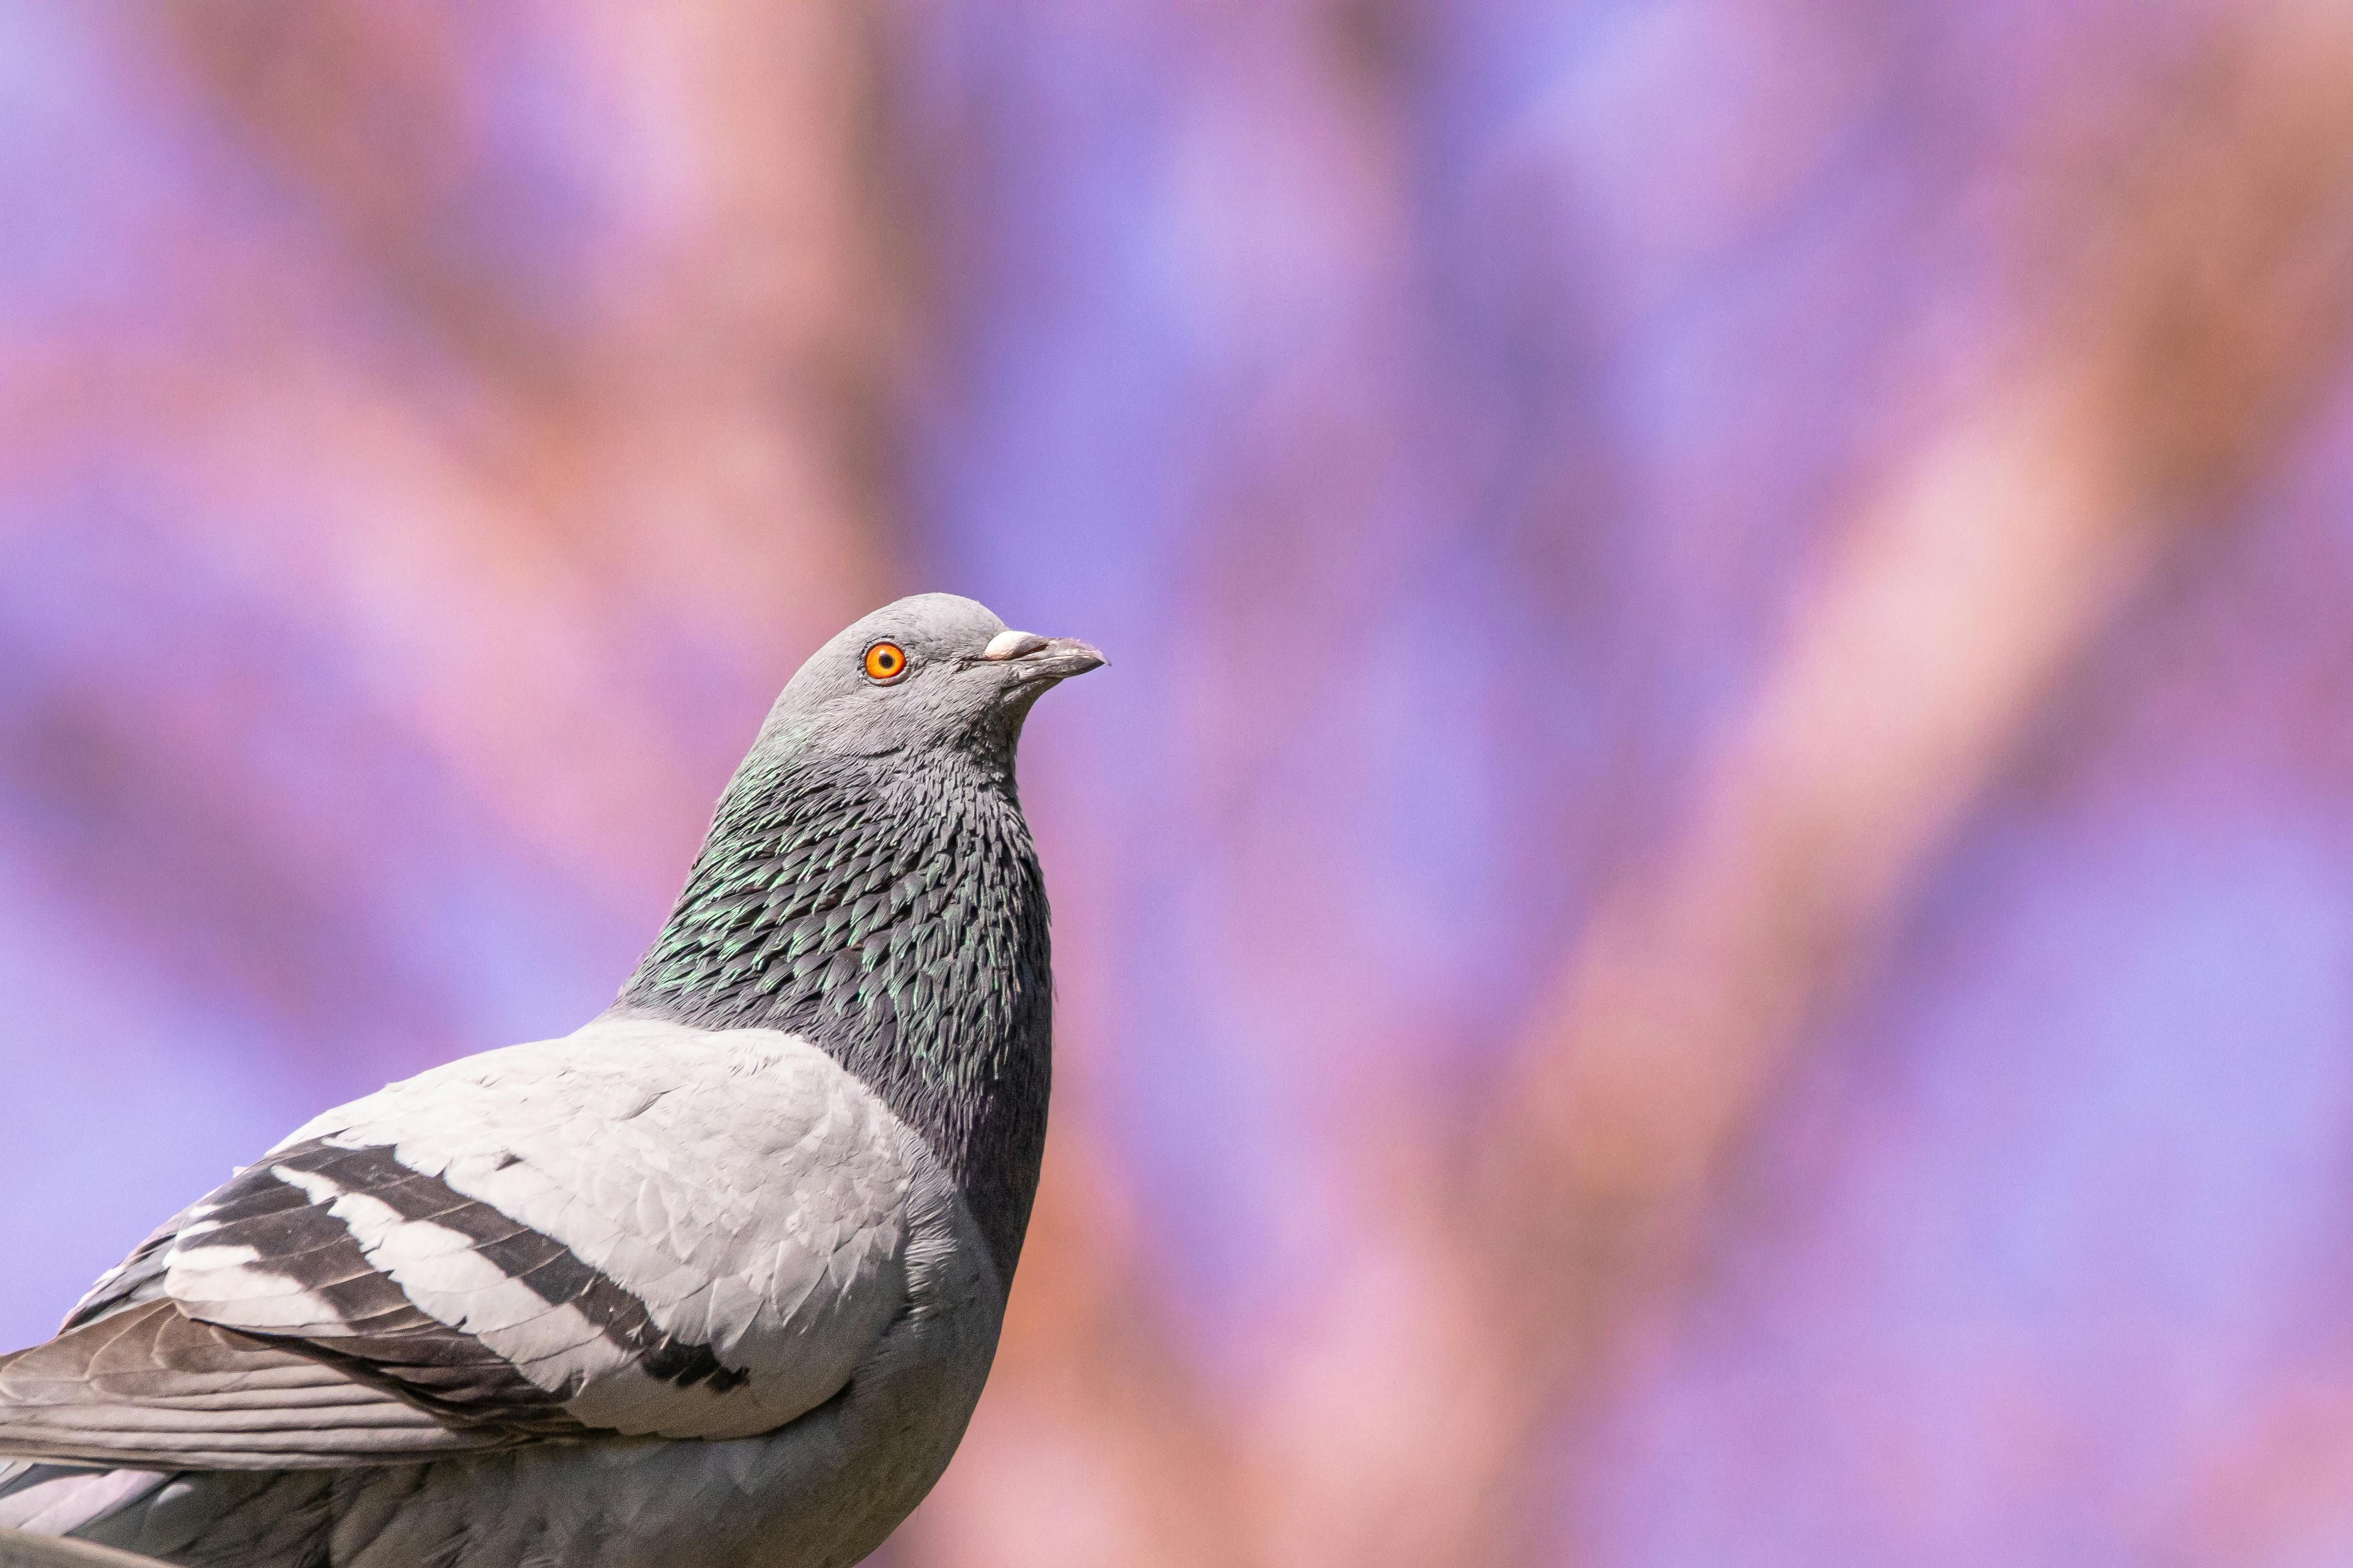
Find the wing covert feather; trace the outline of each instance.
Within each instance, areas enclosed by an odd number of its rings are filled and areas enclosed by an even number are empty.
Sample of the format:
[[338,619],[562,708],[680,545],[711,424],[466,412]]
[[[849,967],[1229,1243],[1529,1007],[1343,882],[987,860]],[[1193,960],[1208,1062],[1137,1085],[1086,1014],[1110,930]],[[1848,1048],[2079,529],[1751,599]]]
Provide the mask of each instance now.
[[303,1465],[464,1451],[607,1433],[727,1438],[774,1429],[834,1395],[906,1302],[910,1226],[955,1200],[915,1137],[818,1047],[789,1035],[605,1021],[565,1039],[491,1052],[420,1075],[315,1120],[149,1240],[94,1288],[59,1339],[0,1361],[0,1452],[128,1464]]

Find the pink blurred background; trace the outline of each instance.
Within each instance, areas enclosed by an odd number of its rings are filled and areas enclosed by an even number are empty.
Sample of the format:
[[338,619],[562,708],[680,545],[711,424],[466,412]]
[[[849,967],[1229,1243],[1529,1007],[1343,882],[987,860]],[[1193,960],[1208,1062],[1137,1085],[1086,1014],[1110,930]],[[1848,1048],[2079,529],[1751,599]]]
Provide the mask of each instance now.
[[0,7],[0,1341],[30,1342],[149,1227],[316,1110],[459,1053],[567,1031],[606,1003],[674,894],[712,801],[777,686],[823,636],[900,592],[968,592],[1022,626],[1099,641],[1116,664],[1040,707],[1023,773],[1058,908],[1060,1069],[1048,1178],[995,1380],[950,1477],[884,1554],[893,1567],[2323,1563],[2353,1560],[2353,1328],[2347,1323],[2353,1058],[2353,14],[2319,5],[1317,0],[1262,5],[129,5]]

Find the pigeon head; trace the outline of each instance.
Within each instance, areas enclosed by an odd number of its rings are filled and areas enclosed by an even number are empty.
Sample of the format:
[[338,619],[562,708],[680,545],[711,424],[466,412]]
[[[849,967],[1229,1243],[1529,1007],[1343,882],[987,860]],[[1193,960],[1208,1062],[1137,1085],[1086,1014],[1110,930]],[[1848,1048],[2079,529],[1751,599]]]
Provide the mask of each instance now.
[[875,1091],[929,1146],[960,1185],[1008,1281],[1036,1185],[1050,1079],[1051,984],[1046,894],[1013,779],[1016,745],[1033,702],[1053,684],[1106,662],[1087,643],[1015,631],[971,599],[936,593],[902,599],[860,620],[818,649],[788,683],[724,795],[676,907],[615,1005],[615,1012],[713,1028],[774,1027],[810,1038]]
[[763,743],[792,752],[878,758],[950,748],[1009,771],[1022,723],[1037,698],[1056,683],[1104,664],[1097,649],[1074,638],[1043,637],[1010,628],[976,601],[944,593],[906,597],[860,618],[818,650],[786,685],[763,731]]

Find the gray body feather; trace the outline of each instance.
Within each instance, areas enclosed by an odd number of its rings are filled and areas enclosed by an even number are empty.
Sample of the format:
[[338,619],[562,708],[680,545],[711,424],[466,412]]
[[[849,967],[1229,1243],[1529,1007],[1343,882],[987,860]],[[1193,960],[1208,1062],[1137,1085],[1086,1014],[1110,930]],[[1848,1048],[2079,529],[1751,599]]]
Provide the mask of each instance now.
[[[1013,742],[1036,692],[1101,660],[1089,648],[1013,634],[971,602],[934,595],[897,604],[843,633],[796,677],[722,805],[680,904],[611,1013],[570,1036],[456,1061],[319,1117],[161,1228],[90,1290],[57,1339],[0,1360],[0,1528],[75,1537],[182,1563],[323,1568],[724,1563],[829,1568],[868,1554],[936,1480],[964,1431],[991,1360],[1042,1153],[1051,1013],[1044,892],[1012,785]],[[904,651],[894,680],[861,679],[857,661],[882,637]]]

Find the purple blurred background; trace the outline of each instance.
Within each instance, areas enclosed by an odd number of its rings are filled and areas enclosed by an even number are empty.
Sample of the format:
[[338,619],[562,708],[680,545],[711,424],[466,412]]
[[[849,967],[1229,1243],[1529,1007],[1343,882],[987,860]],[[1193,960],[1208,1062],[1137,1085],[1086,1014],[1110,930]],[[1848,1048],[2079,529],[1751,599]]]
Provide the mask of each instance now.
[[777,687],[818,640],[888,596],[945,587],[1116,661],[1040,707],[1023,771],[1058,909],[1060,1070],[1048,1182],[991,1391],[948,1480],[885,1553],[892,1565],[2323,1564],[2353,1559],[2353,1329],[2347,1325],[2353,1032],[2353,17],[2330,5],[1356,0],[1253,5],[132,5],[0,7],[0,1333],[28,1343],[150,1227],[317,1110],[456,1054],[568,1031],[607,1002],[674,894],[715,795]]

